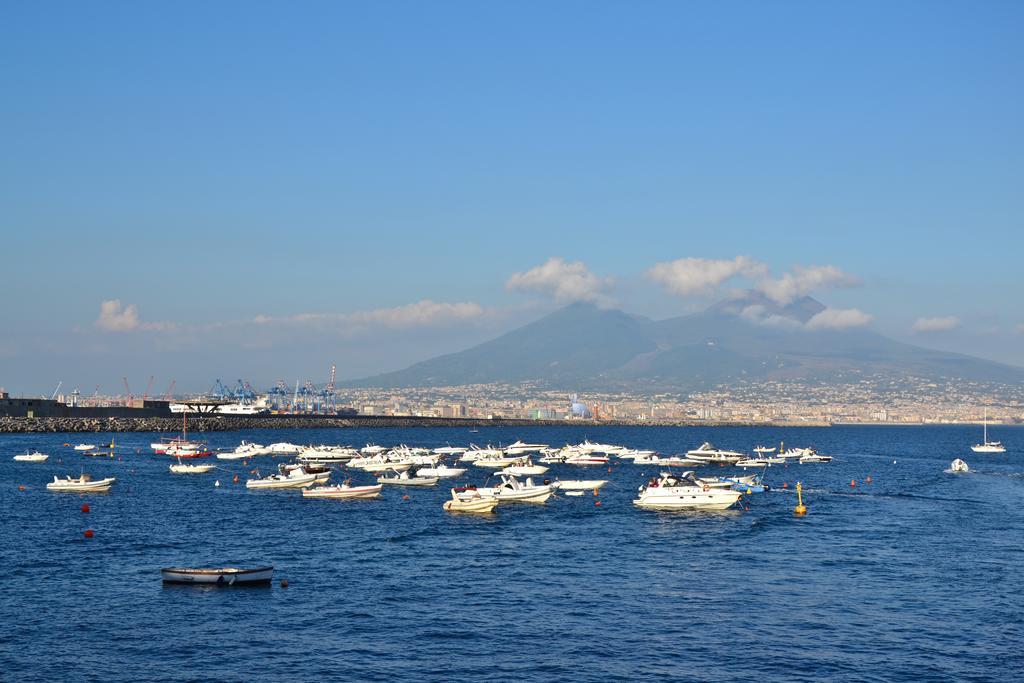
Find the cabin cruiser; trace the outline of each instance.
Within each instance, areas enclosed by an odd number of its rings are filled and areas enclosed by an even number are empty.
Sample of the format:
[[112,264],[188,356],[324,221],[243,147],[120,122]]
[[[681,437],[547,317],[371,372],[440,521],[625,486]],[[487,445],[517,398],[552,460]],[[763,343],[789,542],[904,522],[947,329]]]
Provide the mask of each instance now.
[[703,462],[676,455],[670,456],[661,456],[652,453],[648,455],[633,457],[633,464],[640,465],[651,465],[669,467],[690,467],[703,465]]
[[481,495],[495,497],[501,502],[544,503],[554,492],[554,487],[547,484],[536,485],[531,478],[527,478],[524,482],[520,482],[515,476],[502,475],[502,481],[500,485],[493,487],[480,487],[474,490]]
[[316,475],[314,483],[324,483],[328,481],[331,475],[331,469],[326,466],[313,465],[308,463],[297,462],[299,463],[285,464],[279,465],[279,472],[286,475],[294,471],[301,469],[306,473]]
[[480,458],[472,461],[473,465],[484,468],[499,469],[509,466],[516,462],[520,458],[513,456],[508,456],[500,455],[498,456],[492,456],[484,458]]
[[496,497],[481,495],[476,489],[451,489],[451,499],[444,502],[442,507],[445,511],[452,512],[481,513],[492,513],[500,502]]
[[215,458],[223,460],[237,460],[269,454],[269,450],[265,447],[259,444],[244,441],[231,452],[218,452]]
[[518,440],[504,449],[505,453],[512,455],[519,455],[532,452],[538,452],[548,447],[548,444],[528,444]]
[[806,453],[799,458],[798,462],[802,464],[809,463],[820,463],[831,462],[833,458],[829,455],[818,454],[812,447],[808,449],[805,449]]
[[397,470],[386,470],[377,480],[379,484],[384,484],[406,486],[435,486],[439,481],[438,477],[427,477],[411,476],[408,470],[399,471]]
[[48,483],[46,487],[49,491],[66,492],[91,493],[104,493],[108,491],[117,478],[111,477],[98,480],[93,480],[88,474],[82,474],[77,478],[68,477],[61,479],[55,476],[53,482]]
[[88,451],[92,450],[96,448],[96,446],[91,444],[79,444],[73,447],[75,451]]
[[373,444],[368,444],[359,450],[361,454],[370,456],[377,455],[383,453],[388,450],[388,448]]
[[630,449],[619,451],[616,455],[619,459],[628,460],[634,460],[637,458],[647,458],[655,455],[655,451],[650,450]]
[[586,453],[602,453],[608,455],[613,455],[627,449],[623,448],[625,447],[609,444],[593,443],[586,440],[575,447]]
[[297,468],[286,473],[273,474],[261,479],[250,479],[246,481],[246,487],[253,489],[271,489],[304,488],[310,486],[318,481],[318,474],[308,473],[303,468]]
[[429,477],[448,478],[457,477],[463,475],[468,470],[465,468],[458,468],[450,467],[444,463],[433,467],[425,467],[417,470],[416,475],[420,477]]
[[314,464],[345,464],[359,456],[358,452],[351,448],[332,446],[307,447],[295,458],[300,462]]
[[363,470],[372,473],[380,473],[390,469],[398,471],[402,471],[407,470],[413,466],[412,461],[401,461],[393,460],[386,454],[380,454],[370,457],[356,458],[348,462],[349,467]]
[[50,456],[37,451],[34,452],[14,455],[12,459],[15,461],[24,462],[45,462]]
[[593,452],[587,453],[585,452],[576,454],[566,458],[562,463],[569,465],[587,466],[590,465],[603,465],[608,463],[608,457],[604,455],[598,455]]
[[351,480],[347,480],[338,486],[320,486],[313,488],[302,489],[302,496],[310,498],[351,499],[369,499],[379,497],[383,487],[382,484],[378,484],[365,486],[351,486]]
[[731,464],[747,458],[744,454],[732,451],[719,449],[709,442],[705,442],[701,446],[686,453],[687,458],[707,463]]
[[198,474],[207,473],[214,469],[215,465],[212,464],[206,465],[182,463],[180,459],[179,459],[177,464],[173,464],[169,466],[170,472],[176,474]]
[[517,460],[505,468],[498,471],[497,473],[518,476],[522,476],[541,475],[548,471],[548,467],[540,465],[535,465],[529,457]]
[[742,493],[726,488],[713,487],[696,479],[693,472],[687,472],[682,475],[674,475],[664,471],[659,477],[653,478],[645,485],[639,487],[639,497],[632,502],[639,507],[660,510],[678,510],[685,509],[708,510],[724,510],[732,506],[742,497]]

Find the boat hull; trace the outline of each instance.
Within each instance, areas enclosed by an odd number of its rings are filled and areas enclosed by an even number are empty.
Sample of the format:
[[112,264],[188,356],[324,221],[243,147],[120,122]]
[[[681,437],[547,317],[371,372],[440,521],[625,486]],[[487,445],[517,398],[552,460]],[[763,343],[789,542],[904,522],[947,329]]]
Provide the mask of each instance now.
[[443,509],[448,512],[469,513],[492,513],[500,502],[496,499],[492,498],[479,498],[481,499],[461,500],[454,499],[446,501],[443,505]]
[[302,490],[302,497],[313,498],[340,499],[367,499],[376,498],[380,496],[383,486],[379,484],[371,486],[353,487],[335,486],[337,487],[320,487],[308,489]]

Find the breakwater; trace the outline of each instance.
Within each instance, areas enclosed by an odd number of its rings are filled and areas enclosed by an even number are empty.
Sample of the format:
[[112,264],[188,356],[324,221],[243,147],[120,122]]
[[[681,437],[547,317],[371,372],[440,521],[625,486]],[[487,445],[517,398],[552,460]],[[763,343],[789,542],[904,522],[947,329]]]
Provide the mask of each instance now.
[[[369,416],[295,416],[273,415],[269,416],[221,416],[215,417],[195,416],[188,419],[188,430],[196,432],[212,432],[261,429],[358,428],[431,427],[536,426],[562,425],[565,421],[550,421],[503,418],[493,419]],[[182,420],[178,417],[40,417],[36,418],[18,417],[0,417],[0,433],[113,432],[181,432]]]

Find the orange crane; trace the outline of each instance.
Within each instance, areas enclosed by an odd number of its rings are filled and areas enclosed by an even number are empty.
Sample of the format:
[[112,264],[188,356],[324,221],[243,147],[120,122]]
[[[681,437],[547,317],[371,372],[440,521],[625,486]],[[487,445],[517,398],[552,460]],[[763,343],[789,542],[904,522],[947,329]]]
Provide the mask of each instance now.
[[154,376],[151,375],[148,382],[146,390],[143,397],[143,403],[147,400],[153,384],[154,380]]
[[173,392],[176,383],[176,379],[172,379],[172,380],[165,395],[165,400],[170,401],[172,400]]

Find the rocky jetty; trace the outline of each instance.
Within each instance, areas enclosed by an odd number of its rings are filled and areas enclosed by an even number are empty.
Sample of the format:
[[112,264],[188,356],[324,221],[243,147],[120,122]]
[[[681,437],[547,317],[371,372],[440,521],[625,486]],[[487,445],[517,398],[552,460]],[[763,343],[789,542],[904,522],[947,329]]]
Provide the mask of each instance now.
[[[392,427],[450,427],[564,425],[565,421],[547,421],[516,419],[461,419],[418,417],[352,416],[347,417],[274,415],[270,416],[256,416],[190,417],[188,421],[189,432],[229,431],[255,429],[361,428]],[[60,417],[27,418],[22,417],[0,417],[0,433],[115,432],[181,432],[182,420],[176,417],[116,417],[104,418]]]

